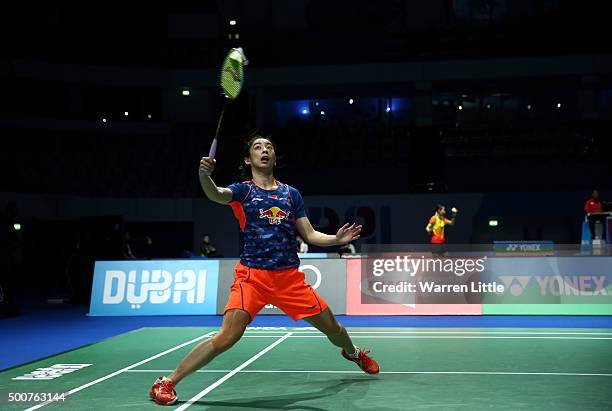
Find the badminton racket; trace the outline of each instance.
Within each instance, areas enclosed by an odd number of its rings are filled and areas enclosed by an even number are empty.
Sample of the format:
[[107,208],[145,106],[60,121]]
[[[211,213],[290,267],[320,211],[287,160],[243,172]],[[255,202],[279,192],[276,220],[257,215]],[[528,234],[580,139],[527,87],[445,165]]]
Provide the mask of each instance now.
[[243,86],[244,76],[244,68],[249,63],[241,47],[237,48],[232,48],[225,57],[220,74],[220,87],[224,97],[223,106],[218,119],[214,137],[209,152],[209,157],[214,159],[218,143],[219,133],[227,103],[236,99],[239,95]]

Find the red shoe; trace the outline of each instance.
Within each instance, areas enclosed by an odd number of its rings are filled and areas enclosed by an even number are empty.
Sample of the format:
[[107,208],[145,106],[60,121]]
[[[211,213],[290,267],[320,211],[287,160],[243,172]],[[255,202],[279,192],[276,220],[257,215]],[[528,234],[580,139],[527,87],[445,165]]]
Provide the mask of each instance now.
[[379,366],[377,362],[367,354],[371,351],[359,349],[358,357],[356,358],[351,357],[343,348],[340,352],[344,358],[350,361],[354,362],[365,372],[369,374],[375,374],[379,373]]
[[163,377],[159,377],[152,386],[149,394],[149,398],[154,401],[158,404],[163,405],[172,405],[178,401],[178,397],[174,388],[174,383],[168,379],[164,380]]

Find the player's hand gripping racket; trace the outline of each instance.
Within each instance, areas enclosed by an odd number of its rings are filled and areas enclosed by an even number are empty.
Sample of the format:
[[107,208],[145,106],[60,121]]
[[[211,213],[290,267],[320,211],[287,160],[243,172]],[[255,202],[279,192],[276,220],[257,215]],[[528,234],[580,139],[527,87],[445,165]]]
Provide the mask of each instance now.
[[230,100],[235,100],[239,95],[242,88],[244,76],[244,67],[248,62],[242,48],[232,48],[225,57],[221,70],[220,77],[220,86],[225,98],[221,112],[218,120],[214,138],[211,145],[209,153],[209,157],[214,159],[218,142],[219,132],[227,102]]

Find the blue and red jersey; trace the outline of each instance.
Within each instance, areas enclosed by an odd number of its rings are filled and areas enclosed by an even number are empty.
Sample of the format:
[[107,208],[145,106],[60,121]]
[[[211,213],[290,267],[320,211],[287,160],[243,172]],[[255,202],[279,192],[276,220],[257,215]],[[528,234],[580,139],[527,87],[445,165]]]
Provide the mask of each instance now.
[[230,204],[244,234],[243,239],[244,244],[240,262],[245,266],[260,269],[277,270],[295,267],[299,267],[300,261],[297,255],[298,246],[296,238],[296,232],[295,223],[297,219],[305,216],[304,202],[298,190],[288,185],[276,181],[277,188],[273,190],[265,190],[259,187],[252,181],[231,184],[228,188],[232,191],[232,200]]

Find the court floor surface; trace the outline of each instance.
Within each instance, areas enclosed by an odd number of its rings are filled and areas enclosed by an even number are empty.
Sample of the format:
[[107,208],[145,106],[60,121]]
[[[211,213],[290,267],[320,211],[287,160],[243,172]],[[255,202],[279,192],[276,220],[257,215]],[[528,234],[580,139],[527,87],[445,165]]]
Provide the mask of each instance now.
[[[147,399],[149,388],[158,376],[167,375],[193,346],[216,332],[217,328],[169,327],[165,328],[143,328],[74,350],[49,357],[0,372],[0,410],[65,409],[69,410],[144,409],[243,410],[254,409],[309,410],[502,409],[612,409],[612,329],[488,328],[348,328],[357,346],[368,348],[381,367],[381,373],[373,376],[362,373],[356,365],[343,359],[336,348],[319,331],[306,327],[250,327],[241,341],[206,367],[178,384],[179,403],[163,408]],[[58,400],[43,402],[49,396]]]

